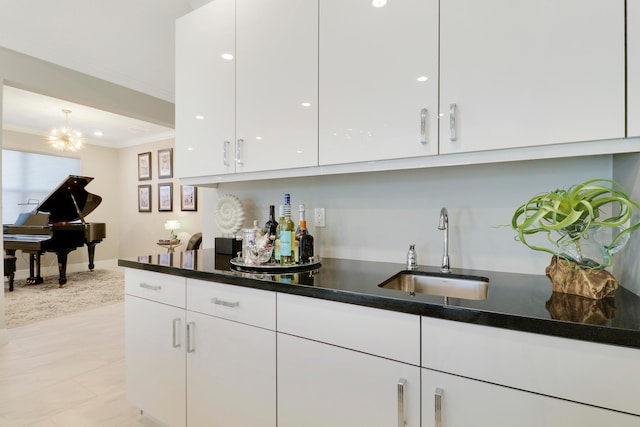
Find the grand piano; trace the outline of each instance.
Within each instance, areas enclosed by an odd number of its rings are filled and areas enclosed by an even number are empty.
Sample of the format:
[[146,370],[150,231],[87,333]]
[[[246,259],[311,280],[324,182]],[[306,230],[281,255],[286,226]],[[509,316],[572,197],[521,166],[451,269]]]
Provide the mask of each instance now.
[[102,202],[102,197],[86,192],[85,187],[93,178],[89,177],[70,175],[53,191],[45,199],[33,212],[21,214],[15,224],[3,225],[3,239],[5,252],[13,256],[18,249],[29,255],[30,276],[27,280],[27,284],[36,284],[44,282],[41,276],[41,255],[48,251],[57,253],[59,272],[59,286],[63,288],[67,281],[66,272],[68,254],[79,247],[86,245],[88,249],[89,269],[94,270],[95,246],[106,237],[106,223],[88,223],[84,218]]

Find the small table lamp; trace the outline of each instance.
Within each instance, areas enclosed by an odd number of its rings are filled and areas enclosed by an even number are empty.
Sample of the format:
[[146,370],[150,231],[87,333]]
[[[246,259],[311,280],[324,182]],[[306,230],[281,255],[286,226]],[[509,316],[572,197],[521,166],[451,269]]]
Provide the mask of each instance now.
[[174,231],[180,229],[180,225],[179,221],[175,220],[169,220],[165,222],[164,226],[165,230],[169,230],[171,234],[170,233],[170,238],[173,242],[173,240],[177,240],[177,236]]

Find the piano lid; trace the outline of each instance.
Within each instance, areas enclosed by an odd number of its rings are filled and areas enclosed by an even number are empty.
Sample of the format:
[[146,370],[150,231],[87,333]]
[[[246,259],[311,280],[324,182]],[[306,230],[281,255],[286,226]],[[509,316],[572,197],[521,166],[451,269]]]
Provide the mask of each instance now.
[[85,187],[94,177],[89,177],[70,175],[54,190],[50,193],[36,209],[36,212],[49,213],[49,223],[66,222],[71,222],[83,218],[94,210],[102,201],[102,197],[86,192]]

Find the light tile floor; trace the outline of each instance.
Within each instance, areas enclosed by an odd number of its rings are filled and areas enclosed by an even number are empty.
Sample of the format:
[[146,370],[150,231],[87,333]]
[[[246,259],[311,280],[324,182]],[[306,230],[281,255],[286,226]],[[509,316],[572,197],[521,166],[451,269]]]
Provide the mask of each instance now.
[[127,402],[125,396],[124,353],[124,302],[14,328],[8,330],[9,344],[0,347],[0,427],[32,426],[38,427],[157,427],[155,423],[141,415],[140,411]]

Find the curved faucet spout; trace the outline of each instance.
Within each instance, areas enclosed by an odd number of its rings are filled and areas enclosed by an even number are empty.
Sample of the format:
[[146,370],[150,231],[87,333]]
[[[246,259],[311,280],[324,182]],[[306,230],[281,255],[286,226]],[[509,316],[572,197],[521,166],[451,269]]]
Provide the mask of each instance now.
[[441,267],[441,271],[446,273],[450,272],[450,265],[448,251],[448,211],[446,207],[443,207],[440,212],[439,220],[438,229],[444,231],[443,243],[444,243],[442,262]]

